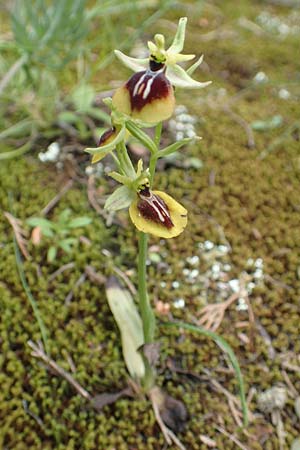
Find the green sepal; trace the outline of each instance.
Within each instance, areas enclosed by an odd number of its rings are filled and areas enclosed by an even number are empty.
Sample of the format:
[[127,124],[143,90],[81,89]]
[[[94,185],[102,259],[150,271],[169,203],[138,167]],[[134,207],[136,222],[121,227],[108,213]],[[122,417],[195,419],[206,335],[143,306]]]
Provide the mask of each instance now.
[[184,17],[180,18],[175,36],[171,45],[168,49],[168,53],[179,53],[183,50],[185,38],[185,32],[187,20],[187,17]]
[[199,88],[203,88],[211,84],[211,81],[204,82],[200,82],[195,80],[191,78],[187,72],[180,66],[176,64],[175,65],[168,67],[167,73],[167,77],[173,86],[181,88],[195,89]]
[[158,152],[157,157],[160,158],[165,157],[177,151],[182,147],[185,145],[186,145],[195,140],[201,140],[201,137],[196,136],[189,138],[185,138],[172,144],[167,147],[163,149]]
[[149,68],[149,58],[142,59],[134,58],[128,56],[118,50],[115,50],[114,52],[117,58],[127,67],[135,72],[146,70]]
[[108,198],[105,203],[104,208],[110,211],[116,211],[122,209],[128,208],[134,199],[135,198],[135,194],[131,189],[126,186],[121,186],[116,189]]

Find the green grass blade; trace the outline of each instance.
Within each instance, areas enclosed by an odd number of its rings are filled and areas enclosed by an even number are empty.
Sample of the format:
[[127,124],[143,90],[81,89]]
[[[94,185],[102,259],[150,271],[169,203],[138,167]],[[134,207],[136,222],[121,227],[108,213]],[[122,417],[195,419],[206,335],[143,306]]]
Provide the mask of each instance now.
[[244,426],[248,426],[248,412],[245,394],[244,384],[242,375],[238,361],[232,349],[228,343],[219,335],[200,326],[191,325],[184,322],[168,322],[163,324],[163,326],[173,326],[179,328],[183,328],[196,333],[204,335],[213,339],[218,346],[227,354],[234,369],[239,386],[239,391],[241,404],[243,416],[243,420]]
[[22,146],[17,149],[6,152],[4,152],[0,153],[0,161],[3,160],[15,158],[21,156],[30,150],[32,145],[32,141],[28,141]]
[[25,292],[32,308],[33,312],[38,324],[41,334],[43,343],[47,354],[49,355],[49,348],[48,344],[47,331],[39,310],[37,303],[32,294],[26,279],[25,273],[23,268],[23,264],[19,248],[14,236],[14,249],[17,268],[22,285]]

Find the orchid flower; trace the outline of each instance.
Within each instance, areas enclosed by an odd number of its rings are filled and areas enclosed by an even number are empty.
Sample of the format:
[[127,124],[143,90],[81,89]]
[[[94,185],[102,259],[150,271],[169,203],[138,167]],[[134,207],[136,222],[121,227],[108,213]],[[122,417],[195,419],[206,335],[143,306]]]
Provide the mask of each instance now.
[[172,115],[175,107],[175,100],[173,86],[177,87],[193,89],[205,87],[211,83],[210,81],[204,82],[200,82],[193,79],[190,76],[201,63],[203,59],[203,56],[186,71],[177,63],[192,60],[196,55],[187,55],[180,53],[184,47],[185,31],[187,18],[180,18],[177,31],[172,44],[166,51],[165,46],[165,40],[164,36],[160,34],[156,34],[154,38],[154,43],[150,41],[148,43],[150,54],[149,58],[143,59],[138,59],[130,57],[115,49],[115,54],[121,61],[125,65],[137,73],[130,78],[127,82],[115,92],[112,101],[115,108],[119,111],[135,119],[154,124],[167,119]]

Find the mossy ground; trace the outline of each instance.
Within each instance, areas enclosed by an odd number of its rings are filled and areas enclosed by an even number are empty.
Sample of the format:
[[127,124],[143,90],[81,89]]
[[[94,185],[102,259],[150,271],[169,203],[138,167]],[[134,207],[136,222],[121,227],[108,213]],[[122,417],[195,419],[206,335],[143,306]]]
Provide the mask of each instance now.
[[[287,135],[282,134],[300,117],[299,90],[300,66],[297,57],[299,34],[284,37],[241,25],[240,17],[245,17],[253,23],[262,10],[287,21],[293,11],[264,3],[243,0],[236,5],[229,1],[199,6],[185,2],[177,15],[189,15],[187,52],[205,52],[206,71],[199,73],[201,80],[213,78],[213,86],[191,96],[183,92],[178,92],[178,102],[187,104],[189,112],[200,118],[197,132],[204,137],[200,145],[184,149],[185,154],[203,159],[204,167],[199,171],[170,166],[156,176],[156,186],[161,190],[165,189],[189,209],[189,224],[183,236],[163,243],[153,239],[168,266],[149,265],[149,286],[153,301],[161,300],[170,304],[173,317],[190,322],[199,315],[199,294],[192,285],[184,283],[182,274],[187,257],[200,254],[198,245],[208,239],[216,244],[224,244],[224,235],[232,247],[227,257],[233,279],[245,269],[248,258],[263,258],[265,278],[250,296],[256,323],[261,325],[271,340],[273,354],[257,327],[251,340],[249,327],[239,328],[237,323],[248,321],[248,313],[231,306],[218,331],[231,344],[239,359],[247,389],[255,388],[257,393],[276,385],[286,386],[285,369],[295,389],[300,392],[299,366],[300,226],[300,207],[299,186],[300,174],[299,129]],[[56,376],[31,355],[27,341],[40,339],[38,326],[16,270],[11,226],[4,218],[0,221],[1,325],[0,422],[0,449],[66,450],[163,449],[164,443],[148,401],[123,399],[97,413],[62,379]],[[32,259],[23,263],[27,279],[48,331],[51,357],[69,372],[68,355],[73,359],[76,380],[92,394],[118,391],[126,385],[127,375],[122,359],[118,331],[107,305],[104,290],[87,279],[75,290],[71,304],[65,304],[65,298],[89,264],[105,275],[109,261],[101,250],[108,249],[115,265],[128,272],[136,283],[136,233],[124,212],[119,217],[125,227],[107,226],[89,204],[85,182],[76,181],[49,215],[53,219],[68,206],[75,216],[86,214],[93,218],[93,223],[75,235],[83,234],[93,245],[81,243],[72,255],[60,254],[53,265],[46,262],[46,246],[29,247]],[[208,369],[212,377],[231,393],[237,394],[237,383],[220,350],[208,339],[158,326],[162,349],[159,382],[168,393],[185,402],[189,413],[186,429],[179,436],[186,448],[195,450],[208,448],[199,436],[207,435],[216,442],[216,448],[229,450],[240,447],[214,428],[220,424],[252,450],[275,450],[280,448],[277,434],[268,414],[259,414],[256,394],[249,405],[254,418],[245,434],[238,428],[224,394],[215,390],[205,376],[201,380],[169,369],[165,363],[169,357],[184,371],[203,376],[202,368]],[[11,210],[8,198],[10,193],[13,214],[22,220],[37,214],[56,195],[69,175],[37,161],[36,152],[27,157],[0,165],[1,205],[3,211]],[[246,131],[223,107],[228,106],[248,124],[280,114],[284,120],[279,128],[254,134],[255,148],[248,149]],[[284,448],[288,449],[299,434],[299,421],[294,410],[294,399],[290,396],[281,414],[286,434]],[[74,261],[74,267],[49,282],[49,276],[62,265]],[[270,81],[255,86],[252,79],[258,71],[264,72]],[[260,154],[281,136],[277,146],[261,160]],[[185,309],[176,309],[173,305],[174,298],[185,298]],[[287,89],[291,94],[289,100],[278,97],[279,89]],[[112,186],[105,178],[98,181],[108,194]],[[111,70],[112,76],[121,78],[117,64]],[[168,28],[163,21],[152,29]],[[181,282],[178,288],[171,287],[174,281]],[[251,341],[241,339],[241,330]],[[287,360],[291,366],[282,366]],[[172,20],[178,17],[173,11]]]

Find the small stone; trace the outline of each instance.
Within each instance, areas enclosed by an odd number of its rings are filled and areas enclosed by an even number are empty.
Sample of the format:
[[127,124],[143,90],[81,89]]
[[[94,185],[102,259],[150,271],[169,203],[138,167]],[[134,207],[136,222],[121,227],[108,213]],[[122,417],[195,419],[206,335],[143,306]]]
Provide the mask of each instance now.
[[218,249],[220,252],[225,254],[228,253],[229,249],[228,246],[224,245],[220,245],[219,244]]
[[228,282],[228,283],[233,292],[239,292],[240,290],[240,283],[238,279],[233,279]]
[[191,265],[197,265],[199,262],[199,256],[195,255],[193,256],[189,257],[185,260]]
[[268,81],[268,76],[263,72],[262,71],[258,72],[253,78],[255,82],[260,83],[264,83]]
[[270,413],[276,409],[280,410],[284,408],[287,398],[286,389],[282,387],[277,387],[275,386],[259,394],[258,399],[258,407],[262,412],[266,413]]
[[173,305],[176,309],[181,309],[185,307],[185,300],[183,298],[179,298],[179,299],[174,300]]
[[238,302],[236,307],[237,311],[246,311],[248,310],[248,306],[244,298],[242,297],[238,299]]
[[286,89],[282,88],[283,89],[280,89],[278,93],[278,97],[284,100],[288,100],[291,96],[290,92]]
[[204,242],[204,246],[205,250],[212,250],[214,247],[214,243],[208,240]]

